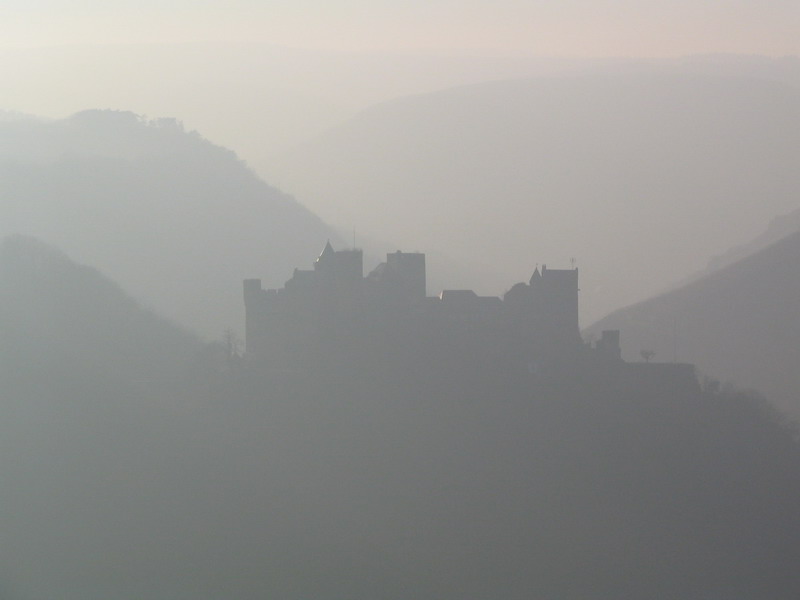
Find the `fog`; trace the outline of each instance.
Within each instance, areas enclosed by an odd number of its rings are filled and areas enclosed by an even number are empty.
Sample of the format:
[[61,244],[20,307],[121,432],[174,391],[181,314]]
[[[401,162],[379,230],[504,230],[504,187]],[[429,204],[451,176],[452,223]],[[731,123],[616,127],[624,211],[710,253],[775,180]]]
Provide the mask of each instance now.
[[503,598],[615,599],[620,598],[797,598],[800,477],[798,372],[800,251],[800,4],[785,1],[755,2],[387,2],[84,2],[11,0],[0,6],[0,537],[0,600]]
[[728,51],[777,55],[798,52],[793,24],[799,13],[795,4],[784,0],[769,0],[759,3],[743,1],[725,4],[709,0],[661,2],[570,1],[555,5],[541,0],[526,2],[503,0],[494,3],[478,2],[466,6],[453,0],[396,2],[390,0],[325,2],[321,0],[306,0],[290,3],[262,3],[251,0],[235,0],[222,7],[210,2],[171,0],[167,2],[121,0],[109,6],[99,2],[85,2],[77,6],[64,0],[12,1],[4,3],[3,43],[23,46],[82,42],[245,41],[268,41],[278,44],[329,50],[392,50],[415,51],[433,49],[440,51],[469,50],[474,52],[589,56],[632,55],[646,56]]

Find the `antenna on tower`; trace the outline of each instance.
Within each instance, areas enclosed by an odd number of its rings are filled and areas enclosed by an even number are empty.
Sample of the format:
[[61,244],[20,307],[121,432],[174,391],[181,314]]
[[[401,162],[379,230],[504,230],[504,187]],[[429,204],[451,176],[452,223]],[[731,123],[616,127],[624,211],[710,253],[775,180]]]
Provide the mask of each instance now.
[[573,270],[575,269],[576,261],[575,257],[573,257],[570,259],[571,267]]
[[355,227],[353,227],[353,243],[352,247],[355,251],[356,247],[356,245],[355,238],[356,240],[355,231]]

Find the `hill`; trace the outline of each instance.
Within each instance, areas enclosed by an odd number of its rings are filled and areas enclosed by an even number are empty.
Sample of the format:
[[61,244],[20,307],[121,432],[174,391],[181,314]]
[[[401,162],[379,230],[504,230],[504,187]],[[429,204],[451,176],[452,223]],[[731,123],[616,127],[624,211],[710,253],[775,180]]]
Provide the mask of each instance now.
[[[70,114],[90,106],[117,108],[134,107],[148,115],[180,115],[184,122],[222,145],[233,148],[253,166],[262,166],[271,155],[335,124],[371,104],[404,95],[500,77],[511,78],[558,70],[586,63],[576,59],[476,56],[445,56],[434,54],[405,54],[290,48],[270,44],[238,42],[232,43],[211,42],[205,43],[161,43],[95,44],[25,48],[0,47],[0,77],[8,86],[2,105],[50,117]],[[40,94],[42,88],[52,90],[52,94]],[[119,64],[126,64],[125,72],[119,71]]]
[[796,598],[800,585],[796,568],[800,458],[794,431],[762,402],[745,394],[662,385],[662,380],[619,380],[609,372],[576,371],[566,378],[542,378],[493,360],[479,360],[457,342],[433,360],[413,354],[414,378],[391,344],[374,351],[358,347],[367,359],[349,362],[344,354],[308,348],[292,370],[245,363],[210,377],[211,385],[184,385],[187,361],[200,349],[196,339],[148,312],[102,275],[31,239],[15,237],[0,245],[0,530],[0,595],[9,600],[58,597],[67,600],[167,598],[443,598],[642,598]]
[[710,260],[704,274],[706,274],[734,263],[763,249],[800,230],[800,208],[787,214],[776,217],[769,224],[765,231],[749,242],[734,247]]
[[[541,260],[563,267],[574,256],[582,269],[584,322],[652,294],[698,269],[698,257],[711,256],[757,234],[772,215],[796,209],[800,178],[794,166],[800,153],[800,88],[780,80],[750,76],[748,70],[730,69],[728,75],[715,75],[693,62],[600,68],[521,80],[490,82],[405,98],[378,105],[275,160],[269,177],[296,191],[313,210],[333,223],[349,222],[384,239],[398,239],[470,262],[502,265],[505,280],[528,278],[531,261]],[[488,284],[481,291],[499,293]]]
[[[454,598],[707,598],[793,597],[800,583],[785,559],[796,554],[789,541],[800,526],[787,499],[800,497],[800,481],[792,470],[800,457],[792,432],[758,400],[739,393],[707,393],[667,387],[657,380],[635,384],[582,375],[535,384],[489,361],[476,368],[469,361],[431,368],[412,382],[390,368],[347,377],[338,366],[326,373],[324,361],[312,374],[270,375],[272,387],[253,386],[247,412],[254,430],[260,413],[270,418],[271,476],[289,473],[284,505],[307,507],[313,517],[300,525],[301,535],[320,551],[304,552],[314,576],[296,584],[276,578],[264,583],[280,595],[406,598],[411,590],[420,597]],[[276,572],[285,574],[291,563],[285,556]]]
[[[508,57],[428,53],[402,54],[301,49],[264,44],[238,43],[119,44],[0,48],[0,79],[6,83],[2,106],[56,119],[91,106],[121,109],[135,107],[138,112],[150,115],[179,115],[190,129],[196,129],[219,144],[233,149],[262,175],[269,173],[272,156],[333,126],[368,106],[406,95],[432,92],[455,86],[492,80],[513,79],[584,70],[603,65],[662,64],[709,75],[741,75],[800,85],[800,59],[790,56],[775,58],[753,55],[704,55],[662,60],[536,57],[524,56]],[[281,187],[284,182],[265,178]]]
[[[84,562],[89,560],[114,571],[101,551],[87,553],[87,548],[98,549],[133,513],[136,499],[142,491],[141,454],[163,450],[170,437],[159,432],[181,406],[179,393],[201,344],[195,336],[145,309],[96,269],[74,263],[61,252],[34,239],[15,235],[0,241],[0,480],[0,517],[4,547],[0,551],[0,597],[11,600],[58,596],[75,581],[87,576]],[[94,580],[82,589],[92,598],[103,586],[103,576],[93,572]]]
[[0,368],[4,383],[4,399],[14,396],[17,389],[22,393],[31,385],[45,396],[72,392],[62,386],[64,377],[79,387],[88,382],[112,386],[102,393],[109,393],[113,386],[134,387],[177,385],[201,344],[195,336],[142,307],[119,287],[94,269],[73,262],[59,251],[32,238],[13,236],[0,241]]
[[675,355],[679,361],[694,362],[710,376],[755,389],[795,416],[800,415],[800,374],[797,369],[800,359],[800,324],[797,299],[800,295],[800,233],[796,232],[746,258],[711,273],[679,289],[614,312],[588,328],[587,333],[595,335],[605,329],[620,329],[628,358],[636,358],[641,349],[653,350],[661,360],[671,360]]
[[60,121],[15,120],[0,122],[0,236],[17,233],[35,236],[59,247],[77,260],[114,274],[126,289],[161,313],[211,337],[218,337],[224,328],[241,323],[240,281],[247,276],[260,276],[277,286],[290,276],[293,265],[311,261],[327,238],[336,239],[336,233],[291,197],[264,183],[232,152],[208,142],[173,119],[148,120],[126,111],[86,111]]

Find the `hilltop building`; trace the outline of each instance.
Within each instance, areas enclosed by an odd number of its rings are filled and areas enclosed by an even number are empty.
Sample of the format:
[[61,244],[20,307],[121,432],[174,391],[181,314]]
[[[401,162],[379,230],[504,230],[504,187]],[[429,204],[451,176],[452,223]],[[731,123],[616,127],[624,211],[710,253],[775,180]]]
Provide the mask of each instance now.
[[514,376],[580,379],[593,385],[624,385],[627,380],[640,386],[678,390],[699,388],[693,365],[680,363],[626,363],[621,358],[620,331],[604,331],[592,348],[580,338],[578,310],[578,269],[535,268],[528,282],[515,283],[502,297],[478,296],[473,290],[449,289],[436,296],[427,296],[425,254],[398,252],[387,254],[386,260],[365,277],[363,273],[363,252],[358,249],[335,250],[328,242],[310,270],[297,269],[281,289],[263,289],[259,279],[244,280],[246,316],[246,355],[249,363],[283,371],[287,369],[307,374],[328,369],[336,374],[360,372],[365,380],[398,377],[409,383],[434,373],[471,371],[479,379],[483,369],[495,373],[498,368]]
[[297,269],[282,289],[263,289],[259,279],[244,280],[244,296],[246,311],[246,350],[249,357],[276,360],[297,356],[305,348],[315,346],[335,352],[351,343],[363,343],[368,339],[375,345],[378,332],[387,343],[427,344],[430,348],[443,341],[512,357],[534,369],[549,361],[562,360],[577,353],[583,347],[579,332],[578,311],[578,269],[535,269],[528,283],[517,283],[502,298],[478,296],[473,290],[444,290],[437,296],[427,296],[425,254],[398,252],[387,254],[386,260],[365,277],[363,273],[363,252],[358,249],[335,250],[328,242],[310,270]]

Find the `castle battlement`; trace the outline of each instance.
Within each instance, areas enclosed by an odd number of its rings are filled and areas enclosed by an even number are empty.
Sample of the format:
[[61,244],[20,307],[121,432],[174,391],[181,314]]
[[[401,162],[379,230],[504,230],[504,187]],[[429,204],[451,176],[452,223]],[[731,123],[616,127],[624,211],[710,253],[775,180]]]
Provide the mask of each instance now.
[[473,290],[444,290],[436,296],[427,296],[425,254],[396,251],[386,255],[386,260],[367,275],[363,276],[363,252],[357,249],[337,250],[328,242],[310,270],[297,269],[281,289],[262,289],[260,279],[244,280],[244,296],[246,311],[246,351],[252,357],[272,357],[340,335],[351,341],[356,332],[371,328],[390,333],[394,327],[406,337],[417,329],[421,337],[428,335],[459,336],[477,345],[505,344],[526,355],[564,355],[581,348],[578,320],[578,270],[535,269],[528,283],[521,282],[513,286],[503,297],[477,295]]

